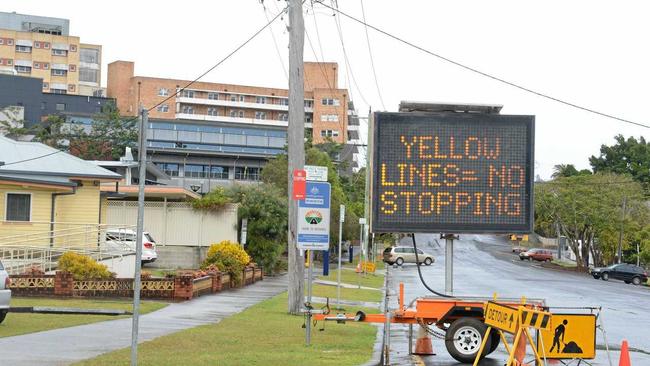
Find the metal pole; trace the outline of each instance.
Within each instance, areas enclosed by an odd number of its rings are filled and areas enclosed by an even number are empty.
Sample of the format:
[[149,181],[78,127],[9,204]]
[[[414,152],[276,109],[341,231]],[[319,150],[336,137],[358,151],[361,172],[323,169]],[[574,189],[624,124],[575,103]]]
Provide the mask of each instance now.
[[[308,259],[309,263],[308,270],[308,279],[307,283],[308,293],[308,297],[307,302],[311,308],[312,298],[312,291],[313,283],[312,285],[313,269],[313,250],[308,250]],[[311,341],[311,319],[312,315],[310,310],[307,314],[306,331],[306,345],[309,346]]]
[[292,174],[295,169],[303,169],[305,157],[304,148],[304,67],[303,63],[304,41],[304,23],[301,0],[289,0],[289,35],[290,39],[289,48],[289,107],[288,140],[288,220],[288,311],[292,314],[299,314],[304,298],[303,286],[304,274],[304,260],[300,251],[297,247],[298,201],[292,199],[293,183]]
[[345,206],[341,204],[340,209],[341,215],[340,213],[339,228],[339,235],[338,256],[337,279],[337,308],[340,308],[340,299],[341,281],[342,249],[342,232],[344,220],[345,212],[344,214]]
[[[626,197],[623,198],[621,220],[619,236],[618,245],[618,259],[617,263],[622,263],[622,248],[623,234],[623,230],[624,222],[626,214]],[[594,265],[596,265],[595,262]]]
[[448,234],[445,236],[445,240],[446,245],[445,250],[445,293],[448,295],[453,295],[453,244],[454,240],[453,239],[453,235]]
[[137,352],[139,321],[140,295],[141,281],[141,268],[143,237],[144,211],[145,190],[146,170],[146,135],[148,120],[148,111],[142,108],[139,120],[139,134],[139,178],[138,213],[136,235],[136,247],[135,270],[133,288],[133,309],[132,326],[131,349],[131,366],[137,366]]

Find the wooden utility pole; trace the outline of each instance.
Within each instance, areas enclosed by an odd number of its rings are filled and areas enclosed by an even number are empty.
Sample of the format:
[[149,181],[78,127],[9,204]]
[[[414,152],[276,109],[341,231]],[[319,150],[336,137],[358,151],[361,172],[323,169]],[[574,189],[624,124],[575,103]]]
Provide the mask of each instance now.
[[298,201],[292,199],[293,183],[292,177],[294,169],[303,169],[305,161],[304,142],[304,67],[303,63],[304,41],[304,24],[301,0],[289,0],[289,30],[290,34],[289,55],[289,111],[288,134],[288,200],[289,204],[288,231],[288,270],[289,274],[288,295],[288,311],[292,314],[299,314],[304,300],[303,284],[304,278],[304,261],[297,247],[297,223]]

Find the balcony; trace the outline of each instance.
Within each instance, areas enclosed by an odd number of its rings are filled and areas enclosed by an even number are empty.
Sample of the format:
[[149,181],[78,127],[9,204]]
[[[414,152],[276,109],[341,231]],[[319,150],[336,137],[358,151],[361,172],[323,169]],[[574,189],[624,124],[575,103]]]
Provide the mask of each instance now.
[[206,121],[223,122],[227,122],[243,124],[258,125],[275,126],[288,127],[288,121],[272,120],[263,120],[251,118],[246,118],[223,116],[217,116],[197,114],[177,113],[175,115],[175,119],[193,120]]
[[[255,103],[247,102],[235,101],[216,99],[198,98],[178,97],[175,102],[179,103],[201,105],[218,106],[236,108],[246,108],[259,110],[288,111],[288,105],[278,104]],[[313,113],[313,107],[305,107],[305,113]]]

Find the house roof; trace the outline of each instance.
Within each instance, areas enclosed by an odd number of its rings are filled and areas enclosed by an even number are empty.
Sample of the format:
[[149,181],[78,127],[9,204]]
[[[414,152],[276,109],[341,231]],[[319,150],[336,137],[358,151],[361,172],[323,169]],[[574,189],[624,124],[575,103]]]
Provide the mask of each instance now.
[[[175,187],[159,186],[145,185],[145,197],[151,198],[155,197],[158,198],[179,199],[198,199],[202,196],[194,192],[188,190],[182,187]],[[121,194],[125,195],[127,197],[137,197],[139,192],[139,187],[135,185],[119,185],[117,192],[115,190],[115,185],[101,185],[100,189],[103,192],[113,192]]]
[[120,175],[98,166],[97,165],[43,144],[34,142],[21,142],[0,136],[0,175],[7,177],[11,175],[30,176],[39,176],[39,179],[62,183],[61,178],[77,179],[86,178],[104,180],[117,180],[122,179]]

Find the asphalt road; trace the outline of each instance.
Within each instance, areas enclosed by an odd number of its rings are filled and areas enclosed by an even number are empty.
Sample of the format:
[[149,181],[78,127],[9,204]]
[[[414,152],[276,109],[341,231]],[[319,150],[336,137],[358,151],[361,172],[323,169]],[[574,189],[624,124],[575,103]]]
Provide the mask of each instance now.
[[[588,275],[542,268],[536,263],[523,262],[510,252],[509,243],[498,237],[479,235],[461,235],[460,240],[454,243],[454,295],[460,297],[464,295],[490,297],[496,292],[500,298],[511,297],[543,298],[550,307],[602,307],[602,317],[609,347],[618,350],[623,339],[627,339],[632,349],[631,356],[633,365],[650,365],[650,315],[647,308],[650,303],[650,288],[625,284],[619,281],[606,281],[595,280]],[[436,240],[438,235],[416,235],[418,247],[436,256],[436,263],[430,267],[422,266],[423,275],[430,287],[444,293],[444,240]],[[404,283],[407,302],[419,296],[432,296],[420,282],[415,265],[406,265],[399,268],[390,268],[388,291],[395,295],[399,281]],[[392,364],[413,364],[413,358],[408,356],[407,327],[393,325],[391,334]],[[428,365],[460,365],[447,354],[443,340],[433,338],[433,345],[438,356],[421,357],[420,361]],[[603,334],[599,332],[597,336],[597,356],[594,365],[609,365]],[[480,364],[489,366],[504,364],[507,357],[502,345]],[[612,364],[618,365],[619,352],[611,352]],[[390,296],[390,308],[397,308],[397,296]],[[404,238],[403,245],[412,245],[410,238]]]

